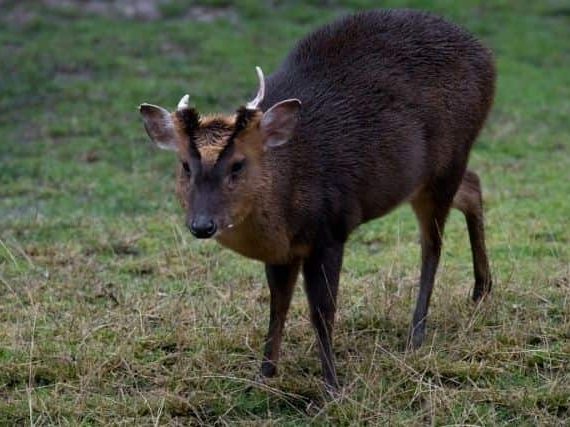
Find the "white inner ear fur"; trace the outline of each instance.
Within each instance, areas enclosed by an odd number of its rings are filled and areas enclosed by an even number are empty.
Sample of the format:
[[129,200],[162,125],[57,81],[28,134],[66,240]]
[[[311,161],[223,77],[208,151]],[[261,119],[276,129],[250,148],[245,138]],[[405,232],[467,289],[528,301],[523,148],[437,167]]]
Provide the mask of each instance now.
[[290,140],[293,135],[294,130],[297,123],[298,113],[301,103],[299,99],[289,99],[280,102],[274,105],[268,110],[264,114],[261,120],[260,125],[261,130],[264,134],[266,147],[276,147],[282,145]]
[[140,105],[139,110],[143,118],[145,128],[152,141],[161,149],[172,151],[177,151],[178,147],[176,143],[176,132],[171,114],[165,109],[159,106],[144,103]]

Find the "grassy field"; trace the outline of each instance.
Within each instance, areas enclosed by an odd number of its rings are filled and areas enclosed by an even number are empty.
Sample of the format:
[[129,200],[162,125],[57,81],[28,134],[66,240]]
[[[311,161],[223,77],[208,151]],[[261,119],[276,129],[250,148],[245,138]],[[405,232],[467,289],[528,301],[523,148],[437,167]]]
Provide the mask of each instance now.
[[[537,2],[501,1],[260,1],[139,2],[147,7],[135,10],[87,0],[81,8],[68,1],[0,1],[0,425],[144,425],[233,424],[568,425],[570,416],[570,8],[565,0]],[[268,296],[261,264],[243,258],[212,243],[197,242],[187,233],[174,194],[174,158],[149,144],[135,107],[143,101],[174,107],[181,95],[189,92],[200,111],[233,111],[256,89],[255,64],[271,73],[297,38],[318,25],[351,10],[405,5],[437,12],[476,32],[497,54],[499,78],[495,109],[471,157],[471,167],[483,176],[490,254],[495,281],[494,295],[479,307],[471,305],[472,269],[464,218],[453,212],[447,227],[443,258],[434,293],[426,345],[415,354],[404,354],[404,344],[419,277],[418,227],[408,206],[358,229],[349,242],[341,282],[335,349],[343,390],[337,399],[324,395],[318,359],[303,292],[295,294],[284,341],[280,375],[264,385],[255,381],[268,315]]]

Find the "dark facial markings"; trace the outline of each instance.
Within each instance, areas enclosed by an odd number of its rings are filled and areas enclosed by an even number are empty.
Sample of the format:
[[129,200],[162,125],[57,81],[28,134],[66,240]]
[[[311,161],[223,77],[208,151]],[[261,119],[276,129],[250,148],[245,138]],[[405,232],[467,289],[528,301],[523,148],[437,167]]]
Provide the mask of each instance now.
[[182,161],[181,164],[182,162],[183,169],[186,174],[188,177],[191,176],[191,170],[188,162],[186,161]]
[[226,143],[224,147],[220,153],[218,157],[218,162],[227,157],[230,157],[234,150],[235,140],[239,133],[246,129],[250,121],[254,118],[257,113],[257,110],[250,110],[243,106],[237,110],[236,114],[235,123],[233,127],[233,130]]
[[245,159],[235,155],[235,140],[239,133],[244,131],[258,112],[254,110],[249,110],[244,107],[240,107],[233,118],[217,116],[200,118],[197,112],[193,109],[186,109],[176,112],[177,117],[183,125],[183,129],[188,137],[188,158],[181,159],[183,173],[186,179],[192,179],[194,189],[199,193],[217,191],[223,186],[233,189],[240,180],[247,166]]
[[198,112],[193,108],[186,108],[181,110],[177,110],[175,114],[177,118],[182,125],[185,132],[188,137],[188,145],[189,151],[191,156],[197,157],[199,160],[200,156],[196,146],[195,135],[196,131],[199,127],[199,123],[200,119]]

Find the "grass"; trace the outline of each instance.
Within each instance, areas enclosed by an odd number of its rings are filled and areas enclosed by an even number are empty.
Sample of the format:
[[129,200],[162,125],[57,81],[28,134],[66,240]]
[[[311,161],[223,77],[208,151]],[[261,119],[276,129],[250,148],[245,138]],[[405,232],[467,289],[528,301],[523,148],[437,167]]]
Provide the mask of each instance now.
[[363,8],[402,5],[395,1],[284,1],[262,2],[200,1],[204,15],[188,14],[189,4],[163,3],[157,10],[162,19],[129,19],[120,13],[97,13],[70,4],[1,2],[0,27],[0,425],[157,425],[220,424],[567,425],[570,421],[570,230],[569,226],[570,114],[570,11],[562,0],[544,2],[412,0],[405,5],[433,10],[474,31],[497,53],[499,76],[495,109],[472,155],[471,165],[483,178],[487,217],[488,243],[495,281],[494,296],[478,307],[468,301],[472,283],[469,246],[463,219],[454,212],[447,226],[443,258],[434,293],[426,345],[415,354],[404,354],[403,346],[414,303],[419,266],[416,224],[408,207],[360,228],[351,238],[343,270],[335,344],[343,391],[335,400],[324,396],[315,344],[302,292],[296,293],[286,331],[280,375],[264,385],[255,381],[268,314],[268,295],[260,265],[210,243],[197,242],[184,230],[181,213],[174,199],[173,157],[150,146],[135,108],[143,100],[172,107],[187,91],[201,111],[232,111],[255,90],[255,64],[271,72],[299,36],[342,13]]

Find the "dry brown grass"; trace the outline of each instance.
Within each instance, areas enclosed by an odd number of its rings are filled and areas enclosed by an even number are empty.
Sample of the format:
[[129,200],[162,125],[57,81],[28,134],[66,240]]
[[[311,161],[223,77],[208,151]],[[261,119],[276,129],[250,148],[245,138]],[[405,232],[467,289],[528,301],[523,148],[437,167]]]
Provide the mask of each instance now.
[[[408,208],[360,228],[348,244],[341,281],[335,348],[343,389],[334,399],[323,392],[314,338],[301,289],[295,295],[285,336],[279,377],[261,384],[256,378],[268,314],[268,297],[261,266],[215,246],[194,241],[184,229],[173,195],[172,159],[149,149],[134,107],[141,102],[173,103],[188,91],[203,112],[233,109],[250,94],[252,65],[263,64],[269,72],[298,37],[344,10],[375,6],[377,2],[358,0],[319,2],[239,2],[238,18],[198,24],[179,17],[180,1],[160,9],[166,20],[142,22],[26,3],[23,22],[9,21],[10,11],[22,9],[22,2],[1,1],[0,34],[0,419],[0,425],[447,425],[568,425],[570,421],[570,243],[568,183],[570,127],[569,27],[562,0],[545,2],[411,1],[406,5],[428,7],[475,31],[497,52],[500,79],[495,109],[470,162],[483,179],[488,229],[488,246],[496,286],[491,297],[478,307],[471,304],[471,262],[464,220],[454,212],[447,227],[443,258],[434,293],[426,345],[413,355],[404,353],[404,343],[414,303],[419,266],[417,227]],[[226,0],[207,0],[200,5],[226,9]]]

